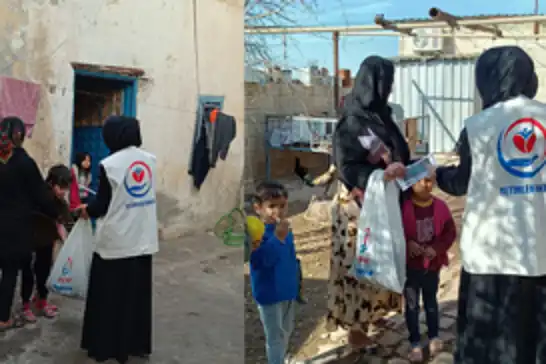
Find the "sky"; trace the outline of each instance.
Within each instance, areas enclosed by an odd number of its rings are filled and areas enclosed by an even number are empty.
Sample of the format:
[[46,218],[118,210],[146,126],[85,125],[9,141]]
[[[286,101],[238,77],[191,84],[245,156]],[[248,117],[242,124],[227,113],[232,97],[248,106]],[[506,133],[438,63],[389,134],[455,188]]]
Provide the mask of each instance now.
[[[489,14],[513,14],[532,13],[534,9],[534,0],[507,1],[497,0],[437,0],[433,2],[421,0],[317,0],[317,9],[313,13],[303,12],[289,15],[299,25],[356,25],[373,24],[373,20],[376,14],[383,13],[387,19],[422,18],[428,17],[428,9],[434,6],[458,16]],[[290,35],[287,38],[286,60],[281,36],[271,37],[268,42],[272,56],[278,65],[282,65],[286,68],[295,68],[306,67],[313,63],[333,70],[333,49],[330,33],[320,34]],[[353,74],[357,71],[360,63],[367,55],[376,54],[386,57],[396,56],[398,52],[398,37],[357,37],[341,37],[340,44],[340,68],[348,68],[352,70]],[[539,5],[541,14],[546,12],[546,0],[541,0]]]

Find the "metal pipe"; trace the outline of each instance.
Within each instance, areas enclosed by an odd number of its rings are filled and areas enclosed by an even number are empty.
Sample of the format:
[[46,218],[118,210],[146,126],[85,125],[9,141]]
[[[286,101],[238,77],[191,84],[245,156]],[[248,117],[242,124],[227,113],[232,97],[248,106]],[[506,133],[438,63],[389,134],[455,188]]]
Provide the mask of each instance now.
[[339,63],[339,32],[334,32],[332,36],[333,42],[333,47],[334,69],[334,83],[333,88],[334,110],[336,111],[336,115],[339,108],[339,102],[340,98],[339,96],[340,92],[339,85],[339,68],[340,70]]
[[[476,39],[484,39],[493,40],[499,38],[493,35],[483,34],[478,34],[464,33],[460,34],[454,33],[452,34],[445,34],[429,35],[427,34],[419,35],[419,37],[426,38],[441,38]],[[378,37],[407,37],[406,35],[394,32],[373,32],[340,32],[340,36],[347,36]],[[534,34],[503,34],[503,39],[513,39],[517,40],[536,39],[546,39],[546,34],[532,35]]]
[[451,14],[444,12],[437,8],[433,7],[429,9],[429,15],[433,20],[446,22],[450,27],[459,30],[460,26],[458,25],[456,17],[452,16]]
[[401,29],[395,25],[396,24],[391,21],[389,21],[385,19],[383,14],[377,14],[374,19],[375,24],[380,26],[384,29],[386,30],[390,30],[410,36],[414,36],[412,29]]
[[[534,14],[537,15],[538,15],[539,11],[539,0],[535,0],[534,9]],[[534,25],[534,34],[537,35],[539,34],[539,29],[540,27],[538,22],[535,22]]]
[[[429,8],[429,15],[433,20],[438,21],[443,21],[447,23],[451,27],[456,29],[460,29],[459,21],[463,20],[465,18],[457,17],[436,7]],[[497,28],[493,26],[487,26],[480,24],[469,24],[463,25],[467,28],[476,31],[480,31],[494,34],[498,37],[502,37],[503,35],[501,31]]]
[[[296,27],[258,26],[245,28],[245,33],[262,34],[284,34],[326,33],[341,32],[339,33],[350,32],[383,31],[382,27],[375,24],[370,25],[346,26],[301,26]],[[457,22],[460,26],[475,25],[491,25],[514,24],[521,24],[539,22],[546,22],[546,15],[532,15],[528,16],[518,16],[502,18],[476,19],[464,19]],[[407,22],[396,24],[397,28],[402,29],[433,28],[445,28],[445,22],[433,21],[422,21],[420,22]]]

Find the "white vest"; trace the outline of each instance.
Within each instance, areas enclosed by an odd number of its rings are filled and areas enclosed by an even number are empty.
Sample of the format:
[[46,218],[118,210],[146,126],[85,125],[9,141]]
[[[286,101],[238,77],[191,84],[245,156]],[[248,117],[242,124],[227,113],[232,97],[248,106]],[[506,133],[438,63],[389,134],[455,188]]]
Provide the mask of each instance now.
[[156,203],[156,171],[155,156],[135,147],[130,147],[117,152],[104,159],[101,164],[104,168],[112,190],[112,198],[107,213],[97,224],[97,253],[104,259],[114,259],[153,254],[158,251],[158,233]]
[[476,274],[498,274],[528,276],[546,276],[546,105],[523,96],[495,105],[465,120],[472,158],[472,174],[469,185],[460,244],[463,264],[466,271]]

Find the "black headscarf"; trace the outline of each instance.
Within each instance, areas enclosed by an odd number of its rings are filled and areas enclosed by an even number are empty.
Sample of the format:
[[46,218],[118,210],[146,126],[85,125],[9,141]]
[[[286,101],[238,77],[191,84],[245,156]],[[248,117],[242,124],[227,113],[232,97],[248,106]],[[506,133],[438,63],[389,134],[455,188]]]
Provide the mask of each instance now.
[[393,87],[395,69],[391,61],[378,56],[370,56],[363,61],[356,76],[355,83],[352,91],[346,98],[342,114],[336,128],[333,138],[333,157],[339,172],[340,179],[350,191],[354,187],[366,189],[368,178],[376,168],[386,168],[386,162],[380,158],[375,162],[368,158],[368,150],[363,148],[358,138],[372,133],[380,139],[390,151],[390,161],[406,164],[410,163],[410,153],[408,145],[400,129],[392,118],[391,109],[388,105],[388,99]]
[[516,46],[503,46],[487,49],[479,58],[476,65],[476,80],[477,88],[483,101],[483,110],[497,103],[502,102],[521,95],[533,98],[536,94],[538,87],[538,80],[535,71],[533,61],[526,52]]
[[351,92],[345,99],[343,113],[347,116],[365,116],[365,111],[370,111],[378,114],[383,117],[391,118],[391,111],[388,105],[388,99],[392,90],[392,86],[394,81],[394,75],[395,71],[393,63],[389,60],[378,56],[369,56],[361,64],[355,79],[354,86]]
[[103,139],[106,145],[112,153],[113,153],[132,146],[140,147],[142,143],[139,122],[136,118],[121,116],[110,116],[105,121],[102,132]]

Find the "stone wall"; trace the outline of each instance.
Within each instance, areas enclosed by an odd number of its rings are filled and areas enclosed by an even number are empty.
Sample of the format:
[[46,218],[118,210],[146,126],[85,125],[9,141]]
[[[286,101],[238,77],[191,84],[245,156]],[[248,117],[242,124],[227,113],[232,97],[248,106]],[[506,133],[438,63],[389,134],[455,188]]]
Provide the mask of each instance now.
[[[270,84],[262,85],[251,83],[245,83],[245,162],[244,177],[246,186],[251,186],[257,181],[264,180],[266,171],[264,142],[266,114],[285,115],[334,116],[333,99],[333,89],[329,86],[309,86],[293,84]],[[318,153],[271,150],[271,170],[273,179],[284,179],[292,177],[295,157],[301,158],[303,164],[311,169],[312,173],[320,173],[328,169],[328,155]]]

